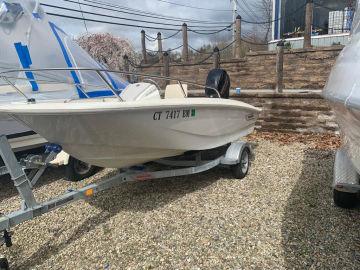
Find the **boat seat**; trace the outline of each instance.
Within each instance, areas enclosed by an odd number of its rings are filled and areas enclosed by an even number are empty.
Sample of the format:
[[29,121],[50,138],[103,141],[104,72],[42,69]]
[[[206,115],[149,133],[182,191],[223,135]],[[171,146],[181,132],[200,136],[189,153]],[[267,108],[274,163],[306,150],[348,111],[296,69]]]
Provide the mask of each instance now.
[[[188,95],[188,87],[186,84],[182,84],[183,90],[179,84],[169,84],[171,85],[167,85],[165,91],[165,99],[178,98],[186,98]],[[185,95],[184,97],[184,93],[185,91]]]
[[121,92],[120,96],[123,100],[128,101],[151,100],[154,100],[161,99],[161,97],[159,91],[155,85],[154,84],[146,83],[136,83],[134,84],[130,84]]

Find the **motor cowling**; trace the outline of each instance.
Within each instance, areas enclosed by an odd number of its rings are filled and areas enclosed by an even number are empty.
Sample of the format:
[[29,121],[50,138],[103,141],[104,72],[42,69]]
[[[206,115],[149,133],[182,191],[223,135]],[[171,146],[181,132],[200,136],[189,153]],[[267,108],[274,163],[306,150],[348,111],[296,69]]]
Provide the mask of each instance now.
[[219,93],[221,97],[222,98],[227,99],[229,98],[230,86],[230,77],[226,71],[222,69],[214,69],[209,72],[207,77],[206,84],[205,93],[207,97],[214,98],[219,98],[218,94],[216,93],[215,88]]

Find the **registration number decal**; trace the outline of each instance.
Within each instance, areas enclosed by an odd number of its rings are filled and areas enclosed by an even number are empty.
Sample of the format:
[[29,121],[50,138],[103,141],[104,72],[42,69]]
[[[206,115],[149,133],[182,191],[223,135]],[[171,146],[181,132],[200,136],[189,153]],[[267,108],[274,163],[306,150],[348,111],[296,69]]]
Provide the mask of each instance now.
[[171,110],[161,111],[154,112],[153,116],[153,120],[157,121],[164,120],[165,120],[186,119],[196,117],[196,109],[179,109],[175,110]]

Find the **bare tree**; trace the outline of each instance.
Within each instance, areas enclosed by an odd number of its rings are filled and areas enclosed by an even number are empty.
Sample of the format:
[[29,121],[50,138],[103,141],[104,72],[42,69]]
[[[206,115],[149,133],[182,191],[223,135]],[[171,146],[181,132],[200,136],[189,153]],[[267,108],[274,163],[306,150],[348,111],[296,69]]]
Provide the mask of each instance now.
[[123,70],[124,66],[124,62],[123,57],[126,54],[131,62],[137,64],[140,62],[140,58],[129,41],[120,37],[116,37],[108,33],[102,33],[98,34],[90,34],[82,36],[77,39],[78,44],[84,49],[95,59],[99,62],[107,66],[108,68],[116,70]]
[[258,0],[254,5],[255,9],[256,9],[260,16],[259,16],[265,24],[259,24],[257,28],[257,31],[261,37],[262,42],[266,42],[269,40],[271,31],[272,29],[272,15],[273,9],[272,11],[273,4],[273,0]]

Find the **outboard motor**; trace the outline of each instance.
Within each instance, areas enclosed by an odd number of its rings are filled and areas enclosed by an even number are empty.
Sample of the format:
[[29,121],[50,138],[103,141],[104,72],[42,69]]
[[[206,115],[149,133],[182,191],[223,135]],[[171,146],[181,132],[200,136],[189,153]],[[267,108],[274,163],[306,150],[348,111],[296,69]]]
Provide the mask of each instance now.
[[206,84],[205,93],[207,97],[214,98],[219,98],[218,94],[212,89],[211,88],[217,89],[219,93],[221,97],[222,98],[227,99],[229,98],[230,82],[230,78],[228,74],[225,70],[221,69],[214,69],[209,72],[206,82]]

